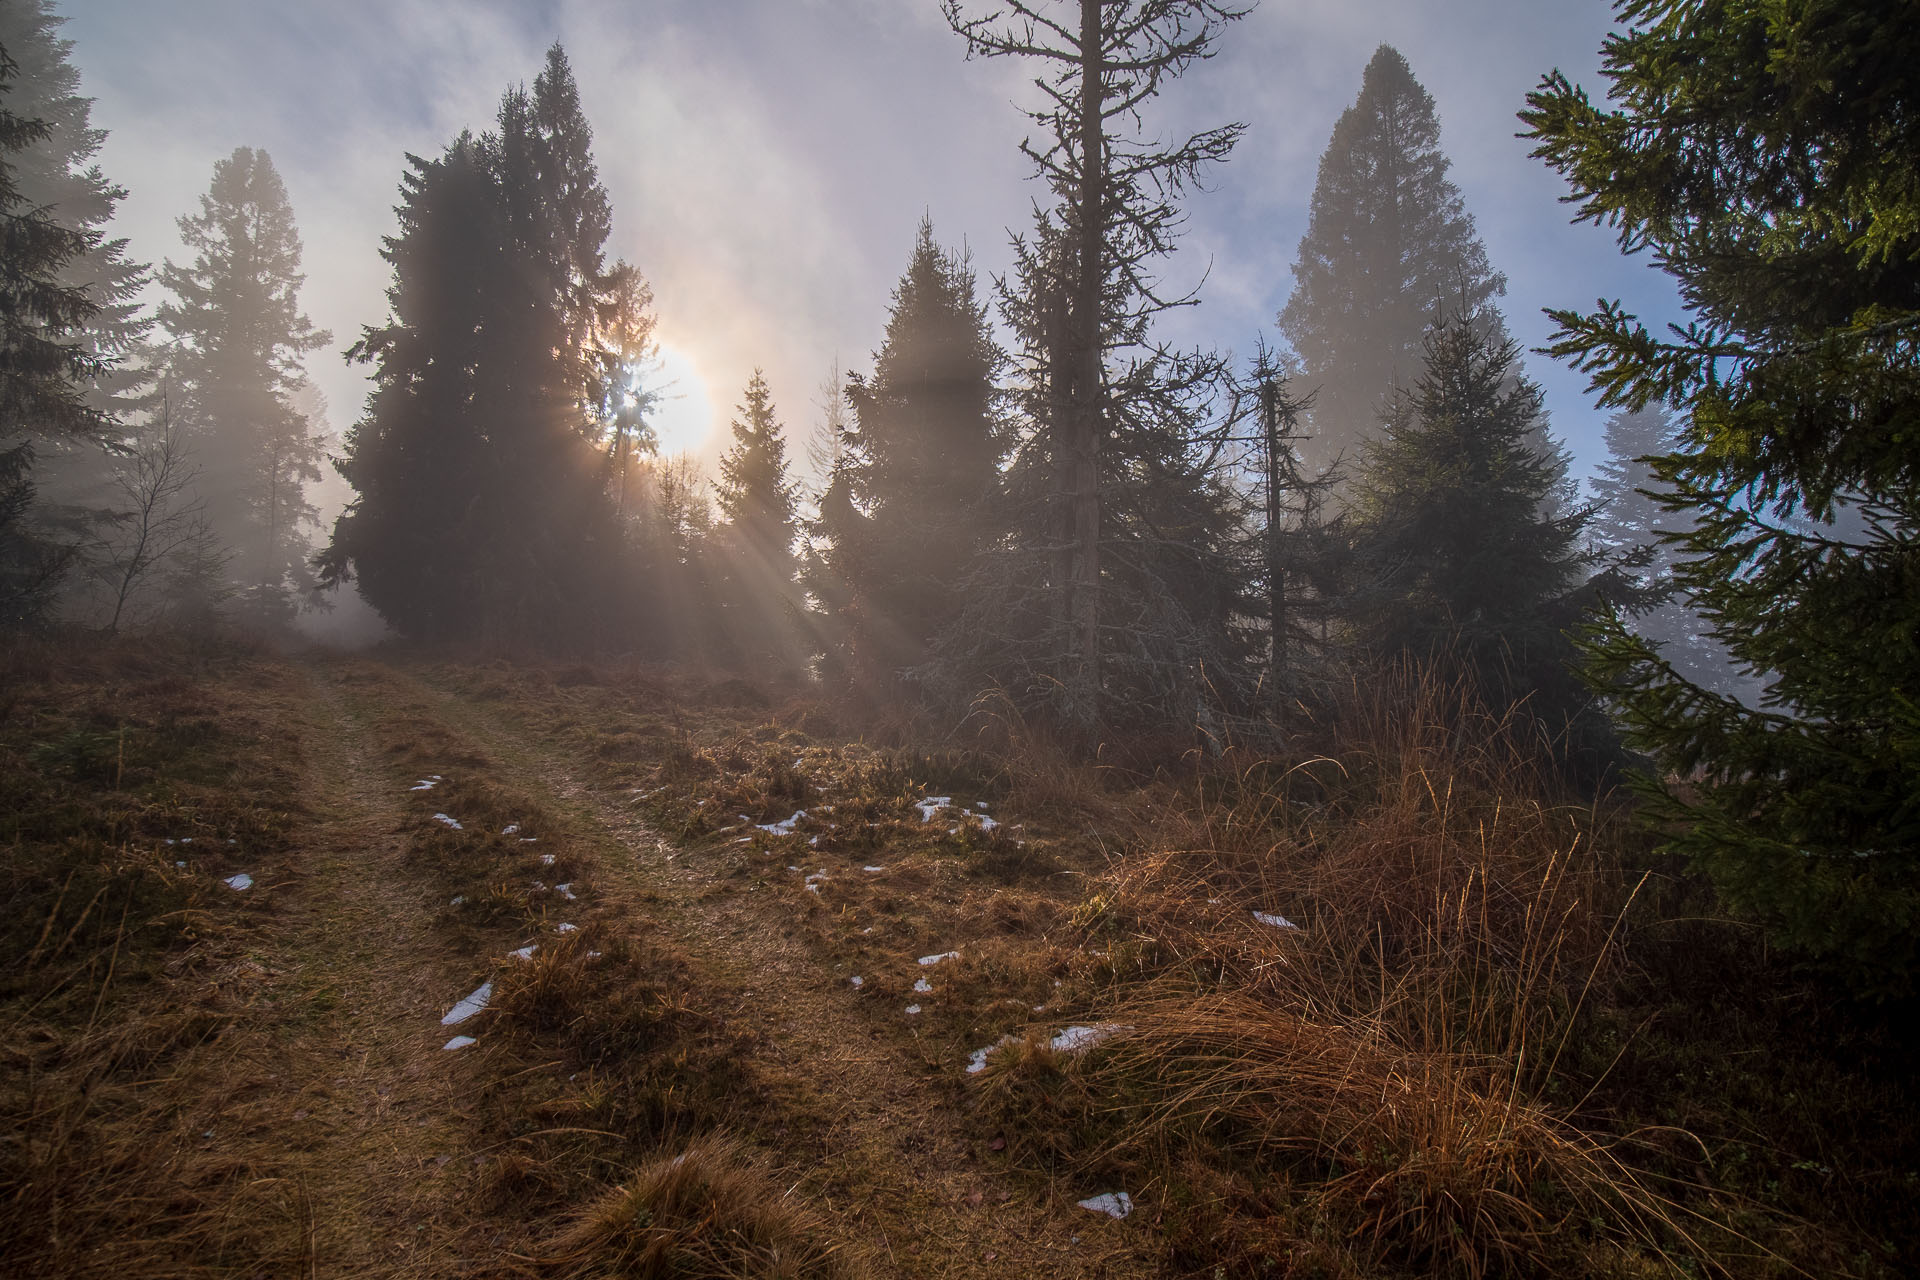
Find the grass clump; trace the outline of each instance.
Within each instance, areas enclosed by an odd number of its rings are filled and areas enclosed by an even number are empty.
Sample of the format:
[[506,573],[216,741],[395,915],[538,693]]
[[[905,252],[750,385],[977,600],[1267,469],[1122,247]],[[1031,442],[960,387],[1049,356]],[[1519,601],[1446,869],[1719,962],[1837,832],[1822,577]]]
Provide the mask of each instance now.
[[547,1245],[542,1261],[549,1274],[576,1280],[858,1280],[868,1274],[860,1262],[829,1241],[818,1216],[782,1189],[737,1140],[711,1135],[672,1155],[661,1155],[636,1169],[624,1184],[607,1190]]

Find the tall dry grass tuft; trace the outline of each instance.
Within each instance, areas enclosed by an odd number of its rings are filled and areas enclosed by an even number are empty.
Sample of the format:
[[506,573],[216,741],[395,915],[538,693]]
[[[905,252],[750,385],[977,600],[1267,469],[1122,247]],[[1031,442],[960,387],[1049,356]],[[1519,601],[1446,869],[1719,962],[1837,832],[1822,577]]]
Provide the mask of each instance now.
[[637,1169],[626,1184],[606,1191],[550,1242],[541,1260],[550,1273],[576,1279],[626,1277],[640,1280],[858,1280],[866,1274],[860,1263],[827,1239],[819,1216],[782,1189],[736,1140],[711,1136],[672,1156],[662,1156]]
[[1430,1274],[1599,1274],[1694,1252],[1692,1218],[1665,1197],[1667,1185],[1629,1166],[1620,1143],[1585,1132],[1575,1118],[1586,1083],[1561,1077],[1562,1051],[1580,1031],[1587,995],[1621,967],[1622,927],[1636,884],[1601,854],[1610,820],[1601,806],[1563,804],[1526,716],[1488,714],[1465,687],[1406,669],[1356,694],[1298,760],[1222,760],[1152,819],[1153,849],[1117,863],[1106,891],[1083,906],[1079,921],[1146,983],[1114,986],[1101,1016],[1126,1029],[1086,1064],[1094,1096],[1110,1099],[1106,1142],[1088,1161],[1168,1170],[1198,1161],[1235,1170],[1250,1202],[1264,1179],[1286,1182],[1316,1231],[1338,1231],[1360,1266],[1388,1263]]

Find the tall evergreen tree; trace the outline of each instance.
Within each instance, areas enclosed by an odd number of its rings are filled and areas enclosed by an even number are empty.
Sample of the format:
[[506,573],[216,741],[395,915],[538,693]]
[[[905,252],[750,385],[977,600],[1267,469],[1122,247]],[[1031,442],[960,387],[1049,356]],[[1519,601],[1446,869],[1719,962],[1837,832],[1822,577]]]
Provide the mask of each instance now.
[[1382,44],[1366,67],[1359,96],[1337,122],[1319,167],[1308,229],[1299,246],[1292,291],[1278,324],[1303,366],[1300,385],[1315,395],[1301,449],[1310,465],[1323,469],[1342,453],[1352,457],[1373,432],[1395,389],[1411,386],[1423,369],[1423,335],[1441,317],[1475,316],[1497,340],[1505,337],[1504,323],[1491,301],[1505,292],[1505,278],[1493,270],[1441,150],[1435,105],[1397,49]]
[[830,495],[816,529],[823,535],[813,578],[838,601],[841,659],[866,682],[876,683],[924,659],[929,642],[960,612],[955,579],[991,536],[986,516],[997,485],[1000,453],[995,378],[1002,356],[993,342],[984,305],[975,298],[974,276],[965,258],[936,245],[930,219],[923,219],[909,263],[893,296],[885,337],[871,379],[854,378],[849,385],[858,449],[842,449],[828,480]]
[[1603,51],[1610,103],[1597,104],[1557,72],[1545,78],[1522,117],[1541,157],[1567,177],[1582,220],[1617,226],[1623,250],[1651,249],[1696,321],[1662,338],[1613,303],[1593,313],[1559,312],[1554,351],[1589,372],[1606,402],[1634,409],[1661,400],[1687,411],[1680,444],[1653,464],[1653,486],[1670,509],[1692,519],[1675,576],[1739,664],[1768,681],[1763,706],[1753,708],[1690,681],[1617,617],[1599,631],[1592,665],[1634,744],[1659,764],[1643,785],[1670,844],[1712,877],[1727,900],[1801,953],[1836,967],[1866,993],[1910,993],[1920,961],[1920,711],[1914,687],[1920,647],[1920,271],[1920,28],[1904,0],[1784,4],[1755,0],[1630,0]]
[[722,458],[716,496],[722,519],[718,600],[735,657],[748,662],[790,665],[797,659],[795,624],[799,605],[796,550],[798,490],[788,474],[783,427],[779,424],[764,375],[755,370],[731,426],[734,441]]
[[1427,662],[1464,663],[1480,677],[1483,692],[1492,697],[1534,695],[1562,714],[1576,710],[1567,662],[1574,654],[1563,632],[1574,620],[1572,592],[1584,575],[1579,536],[1586,512],[1552,516],[1544,508],[1560,474],[1553,459],[1532,447],[1542,403],[1539,388],[1514,374],[1516,346],[1463,318],[1434,328],[1427,340],[1424,370],[1412,386],[1398,393],[1377,436],[1363,448],[1355,477],[1357,587],[1350,607],[1360,641],[1377,656],[1410,655]]
[[8,102],[18,71],[6,50],[0,47],[0,626],[18,626],[41,618],[67,557],[66,549],[50,544],[27,525],[33,498],[34,438],[104,438],[112,424],[88,398],[88,388],[103,366],[85,338],[86,326],[98,315],[101,304],[84,289],[62,278],[69,265],[94,247],[99,233],[57,219],[52,211],[32,203],[21,191],[19,162],[28,151],[48,140],[53,130],[46,122],[18,115]]
[[574,651],[635,640],[637,568],[615,497],[643,425],[622,416],[635,365],[644,361],[652,327],[645,281],[626,263],[601,270],[610,211],[589,151],[591,138],[563,51],[555,45],[533,87],[504,94],[494,130],[478,138],[462,134],[437,161],[411,156],[402,184],[399,231],[382,250],[394,270],[388,323],[366,329],[351,354],[378,366],[366,413],[349,435],[340,470],[357,490],[321,560],[327,582],[358,578],[363,594],[392,624],[419,638],[475,642],[494,648]]
[[1179,353],[1151,337],[1153,319],[1171,305],[1154,271],[1171,249],[1181,220],[1179,198],[1207,165],[1225,159],[1243,128],[1236,123],[1209,129],[1169,146],[1146,135],[1141,113],[1171,78],[1210,54],[1222,30],[1249,9],[1215,0],[1087,0],[1065,7],[1015,0],[983,17],[967,17],[957,0],[946,0],[945,15],[972,55],[1031,57],[1042,63],[1045,104],[1029,112],[1043,136],[1022,146],[1053,197],[1029,238],[1016,239],[1016,272],[1002,289],[1003,310],[1019,341],[1020,404],[1027,421],[1009,480],[1015,531],[943,652],[943,665],[960,687],[989,678],[1030,705],[1045,703],[1067,730],[1089,743],[1117,725],[1190,726],[1207,679],[1227,676],[1237,585],[1219,555],[1236,519],[1196,437],[1224,364],[1210,353]]
[[309,527],[316,516],[305,487],[320,478],[325,441],[294,401],[304,378],[302,357],[332,341],[329,333],[315,328],[299,306],[302,244],[284,185],[266,152],[242,146],[217,164],[198,213],[177,220],[184,242],[195,258],[188,267],[166,262],[159,277],[171,296],[159,305],[158,318],[175,340],[167,365],[176,409],[202,471],[201,489],[214,530],[234,552],[233,571],[257,594],[257,606],[271,616],[291,610],[293,593],[308,584]]

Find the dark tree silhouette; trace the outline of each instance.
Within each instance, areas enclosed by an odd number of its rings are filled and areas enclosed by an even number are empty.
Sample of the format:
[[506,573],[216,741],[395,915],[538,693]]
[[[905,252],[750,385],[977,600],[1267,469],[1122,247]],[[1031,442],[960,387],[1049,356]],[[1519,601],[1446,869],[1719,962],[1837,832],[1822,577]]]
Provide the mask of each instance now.
[[1339,118],[1320,162],[1308,229],[1299,246],[1292,293],[1279,318],[1279,327],[1301,362],[1300,386],[1314,396],[1302,450],[1309,465],[1324,469],[1342,452],[1350,456],[1372,435],[1395,388],[1410,386],[1423,369],[1423,334],[1438,317],[1475,316],[1499,339],[1506,329],[1491,300],[1505,292],[1505,278],[1493,270],[1442,153],[1435,105],[1397,49],[1382,44],[1365,70],[1358,99]]

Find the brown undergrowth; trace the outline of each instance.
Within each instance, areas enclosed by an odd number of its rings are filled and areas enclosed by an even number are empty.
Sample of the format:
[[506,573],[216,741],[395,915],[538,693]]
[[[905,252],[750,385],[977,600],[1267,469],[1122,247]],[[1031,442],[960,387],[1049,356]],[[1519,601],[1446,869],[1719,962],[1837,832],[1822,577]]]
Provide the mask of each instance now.
[[[268,722],[292,697],[281,672],[250,654],[131,642],[100,646],[21,642],[0,658],[0,1051],[0,1271],[16,1275],[213,1274],[237,1260],[297,1267],[305,1255],[310,1214],[281,1182],[286,1166],[215,1152],[186,1126],[202,1100],[179,1067],[247,1014],[256,963],[250,947],[272,925],[299,810],[297,746]],[[245,872],[254,882],[245,892],[227,887],[224,878]]]
[[[860,737],[861,714],[807,697],[656,671],[599,671],[569,682],[497,669],[476,679],[605,787],[623,789],[719,876],[782,897],[824,961],[855,977],[872,1019],[946,1064],[988,1159],[1057,1196],[1129,1188],[1172,1269],[1185,1275],[1892,1275],[1906,1249],[1888,1225],[1913,1211],[1897,1180],[1915,1148],[1910,1125],[1861,1123],[1861,1117],[1901,1112],[1899,1038],[1860,1031],[1692,892],[1631,827],[1624,800],[1572,797],[1531,719],[1481,709],[1465,691],[1413,671],[1378,680],[1296,734],[1287,752],[1153,757],[1144,747],[1078,763],[989,701],[952,735],[896,714]],[[1869,1064],[1819,1042],[1836,1035],[1872,1048]]]

